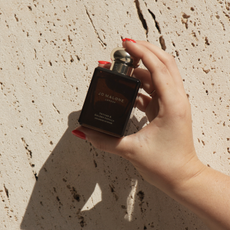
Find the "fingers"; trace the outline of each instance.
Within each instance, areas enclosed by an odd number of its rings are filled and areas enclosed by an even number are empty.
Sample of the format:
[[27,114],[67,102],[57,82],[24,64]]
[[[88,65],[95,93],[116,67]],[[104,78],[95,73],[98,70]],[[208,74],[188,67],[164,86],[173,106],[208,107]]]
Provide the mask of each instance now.
[[152,97],[152,98],[146,95],[139,93],[137,98],[136,101],[136,107],[143,112],[145,112],[147,117],[150,122],[158,115],[159,107],[157,97]]
[[[140,69],[142,68],[138,68],[134,70],[134,77],[139,79],[142,83],[142,88],[149,94],[153,91],[154,87],[153,88],[153,83],[151,79],[150,74],[148,70]],[[107,68],[105,69],[110,69],[111,63],[107,61],[98,61],[98,67]]]
[[164,98],[166,99],[170,97],[175,90],[175,85],[172,76],[171,76],[169,71],[167,68],[151,50],[140,44],[127,41],[123,43],[127,51],[128,52],[133,56],[142,59],[143,64],[144,64],[149,71],[151,76],[151,79],[159,97],[163,99]]
[[150,72],[147,70],[139,68],[137,68],[135,69],[133,74],[135,78],[138,78],[141,82],[142,83],[141,87],[149,94],[155,89],[151,76]]
[[72,131],[72,134],[82,139],[89,141],[94,147],[103,151],[109,152],[114,154],[119,155],[127,159],[133,158],[132,157],[132,152],[130,146],[135,146],[131,142],[130,136],[128,136],[120,138],[112,137],[112,136],[101,133],[82,126],[81,126],[76,129]]
[[152,99],[152,98],[146,95],[139,93],[136,100],[136,106],[140,111],[145,112],[146,112],[146,109]]
[[144,41],[138,41],[137,43],[142,45],[147,48],[158,57],[161,62],[166,65],[177,86],[178,86],[180,90],[185,93],[184,86],[183,88],[183,83],[179,70],[177,66],[174,58],[169,54],[164,51],[160,48],[148,42]]

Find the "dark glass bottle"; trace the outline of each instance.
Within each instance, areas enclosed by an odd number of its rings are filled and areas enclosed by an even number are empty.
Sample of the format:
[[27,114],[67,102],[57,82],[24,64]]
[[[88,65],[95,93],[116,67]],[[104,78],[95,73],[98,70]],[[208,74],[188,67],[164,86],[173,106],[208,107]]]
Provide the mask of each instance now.
[[108,134],[117,137],[121,137],[124,135],[129,118],[136,99],[137,94],[140,86],[140,82],[138,79],[131,77],[134,68],[138,66],[138,60],[132,57],[122,48],[115,48],[111,54],[111,58],[113,61],[110,70],[104,68],[98,67],[95,69],[87,95],[79,118],[79,123],[83,126]]

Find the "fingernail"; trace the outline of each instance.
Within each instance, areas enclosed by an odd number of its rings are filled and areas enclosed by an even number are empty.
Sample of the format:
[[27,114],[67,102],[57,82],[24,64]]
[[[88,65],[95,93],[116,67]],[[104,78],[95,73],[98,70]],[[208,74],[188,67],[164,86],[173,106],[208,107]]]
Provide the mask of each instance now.
[[82,139],[85,140],[86,140],[86,135],[82,132],[78,130],[73,130],[72,133],[73,135],[77,136],[77,137]]
[[126,38],[122,39],[123,42],[128,41],[132,41],[130,42],[136,43],[136,41],[132,39],[128,38]]
[[110,62],[106,61],[98,61],[99,64],[110,64]]

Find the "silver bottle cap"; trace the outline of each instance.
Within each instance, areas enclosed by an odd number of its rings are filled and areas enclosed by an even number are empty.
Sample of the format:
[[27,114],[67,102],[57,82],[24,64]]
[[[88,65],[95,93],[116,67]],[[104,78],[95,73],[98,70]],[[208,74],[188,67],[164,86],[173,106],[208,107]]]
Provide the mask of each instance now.
[[112,62],[110,69],[111,71],[130,76],[132,75],[134,68],[136,68],[139,66],[140,60],[131,56],[124,48],[120,48],[120,47],[112,50],[111,54],[111,58]]

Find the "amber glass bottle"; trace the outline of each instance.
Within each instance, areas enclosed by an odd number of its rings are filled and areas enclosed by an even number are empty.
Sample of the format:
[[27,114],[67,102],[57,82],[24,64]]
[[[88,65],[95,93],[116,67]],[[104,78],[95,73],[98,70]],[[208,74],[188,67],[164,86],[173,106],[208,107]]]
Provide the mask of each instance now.
[[121,137],[124,135],[129,118],[133,108],[140,85],[140,81],[138,79],[131,77],[134,68],[138,66],[138,61],[133,58],[122,48],[115,48],[111,54],[111,58],[113,61],[110,70],[99,67],[95,69],[87,95],[79,118],[79,123],[83,126],[108,134],[117,137]]

